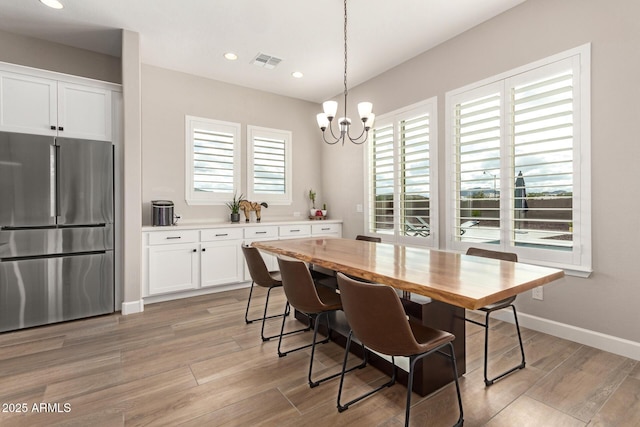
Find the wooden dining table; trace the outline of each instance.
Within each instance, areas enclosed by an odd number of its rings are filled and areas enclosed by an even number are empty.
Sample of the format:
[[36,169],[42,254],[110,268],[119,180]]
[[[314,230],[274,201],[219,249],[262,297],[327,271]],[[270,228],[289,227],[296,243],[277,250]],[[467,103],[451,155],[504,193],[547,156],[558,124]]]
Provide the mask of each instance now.
[[[252,242],[252,246],[273,254],[294,258],[317,266],[374,282],[388,285],[402,291],[407,295],[415,294],[428,298],[425,303],[412,301],[410,297],[404,299],[403,303],[409,314],[419,318],[425,325],[449,331],[457,337],[454,343],[460,376],[466,372],[465,325],[465,309],[476,309],[562,278],[565,271],[558,269],[466,255],[452,252],[393,244],[327,237],[323,238],[307,238]],[[440,360],[424,360],[430,369],[419,369],[420,377],[414,382],[414,390],[423,396],[451,381],[450,368]]]

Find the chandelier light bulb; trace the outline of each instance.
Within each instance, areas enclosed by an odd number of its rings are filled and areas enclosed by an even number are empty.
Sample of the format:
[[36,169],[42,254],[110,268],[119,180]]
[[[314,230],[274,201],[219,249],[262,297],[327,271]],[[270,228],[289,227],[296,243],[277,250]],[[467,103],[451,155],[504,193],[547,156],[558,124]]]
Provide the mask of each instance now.
[[358,111],[360,118],[365,122],[372,113],[373,104],[369,102],[360,102],[358,105]]
[[338,104],[336,101],[327,101],[323,103],[323,109],[324,113],[327,117],[330,120],[334,118],[337,112]]

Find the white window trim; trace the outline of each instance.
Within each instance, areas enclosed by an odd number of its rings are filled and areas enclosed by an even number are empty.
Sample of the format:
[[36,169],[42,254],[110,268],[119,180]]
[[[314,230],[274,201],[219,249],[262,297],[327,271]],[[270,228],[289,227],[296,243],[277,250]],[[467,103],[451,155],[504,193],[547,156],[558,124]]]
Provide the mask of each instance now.
[[[258,126],[248,125],[247,128],[247,199],[252,201],[261,202],[265,202],[275,205],[292,205],[292,199],[292,131],[267,128]],[[257,193],[254,189],[254,137],[258,137],[278,139],[284,139],[285,143],[285,194],[277,195],[262,193]]]
[[[591,58],[591,43],[583,45],[469,85],[446,93],[445,97],[446,149],[446,219],[445,246],[447,250],[465,251],[470,244],[456,242],[452,233],[455,215],[454,201],[451,196],[454,192],[455,172],[452,163],[455,142],[453,133],[454,121],[452,110],[456,97],[466,92],[490,86],[499,82],[517,78],[520,74],[561,61],[572,59],[578,62],[580,73],[580,91],[576,94],[575,105],[580,110],[579,121],[574,125],[574,130],[580,142],[574,148],[574,189],[579,191],[580,197],[574,198],[574,228],[578,223],[580,232],[570,257],[559,260],[563,256],[553,251],[510,246],[504,232],[501,236],[501,244],[487,246],[488,249],[506,250],[518,253],[520,261],[541,265],[564,269],[567,274],[586,278],[592,273],[591,199],[591,135],[590,131],[591,115],[590,102],[591,74],[590,70]],[[508,218],[509,204],[501,200],[501,222]],[[506,180],[501,180],[501,194],[507,194],[510,183]],[[502,176],[508,176],[509,162],[502,162]],[[510,156],[507,149],[503,143],[503,154]],[[502,121],[503,132],[507,132],[505,120]],[[556,260],[550,258],[552,253],[557,256]]]
[[[185,198],[188,205],[223,205],[230,201],[235,193],[239,195],[241,183],[241,125],[237,123],[221,121],[217,120],[186,115],[185,122]],[[234,134],[234,156],[233,193],[223,192],[198,192],[194,191],[194,170],[193,166],[194,162],[193,137],[194,131],[196,127],[210,130],[223,131]]]
[[[373,193],[373,183],[371,175],[372,159],[372,151],[370,147],[364,151],[364,164],[366,165],[365,186],[364,190],[365,200],[364,216],[365,220],[365,234],[379,237],[385,242],[424,247],[437,247],[439,240],[438,167],[438,137],[437,96],[376,117],[376,127],[386,123],[394,125],[394,141],[397,141],[398,132],[397,123],[403,116],[413,113],[429,113],[429,132],[430,136],[429,147],[430,169],[430,206],[429,210],[430,220],[430,235],[426,237],[403,236],[399,234],[398,227],[400,226],[399,209],[394,209],[394,234],[370,232],[372,212],[370,206]],[[399,171],[396,167],[394,174],[395,187],[394,196],[394,206],[400,206],[399,191]],[[394,164],[399,157],[399,145],[394,143]]]

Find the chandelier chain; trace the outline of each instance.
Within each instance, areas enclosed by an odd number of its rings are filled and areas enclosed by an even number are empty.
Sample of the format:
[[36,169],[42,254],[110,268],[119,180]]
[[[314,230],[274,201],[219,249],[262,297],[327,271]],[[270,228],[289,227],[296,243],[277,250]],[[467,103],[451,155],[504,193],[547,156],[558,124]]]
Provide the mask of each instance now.
[[344,0],[344,94],[346,100],[347,92],[347,0]]

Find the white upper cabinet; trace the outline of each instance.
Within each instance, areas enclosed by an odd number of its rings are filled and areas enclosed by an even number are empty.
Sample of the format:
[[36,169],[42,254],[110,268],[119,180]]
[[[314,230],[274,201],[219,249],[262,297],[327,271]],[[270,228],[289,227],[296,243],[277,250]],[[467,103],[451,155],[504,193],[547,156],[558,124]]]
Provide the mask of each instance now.
[[53,80],[0,71],[0,131],[28,133],[57,136],[57,82]]
[[25,74],[9,72],[0,70],[0,131],[14,132],[108,141],[112,140],[112,93],[110,89],[100,87],[66,82]]
[[58,123],[58,135],[61,136],[86,139],[111,141],[112,137],[111,106],[111,91],[100,88],[63,82],[58,82],[58,111],[57,115]]

